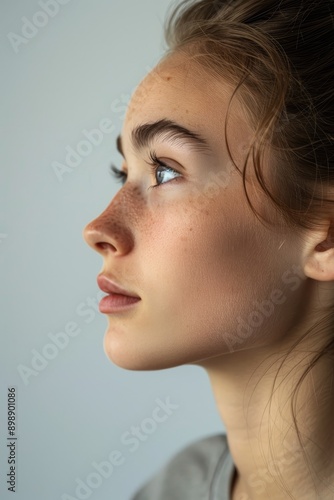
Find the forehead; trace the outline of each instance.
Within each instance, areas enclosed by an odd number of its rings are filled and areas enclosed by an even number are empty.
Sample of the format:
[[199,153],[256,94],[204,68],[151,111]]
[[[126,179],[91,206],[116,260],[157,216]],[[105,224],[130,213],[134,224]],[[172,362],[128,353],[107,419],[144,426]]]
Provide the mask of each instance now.
[[181,52],[171,54],[161,60],[138,85],[130,101],[125,118],[121,135],[123,144],[132,144],[131,133],[137,126],[162,120],[170,120],[200,135],[205,139],[217,161],[225,161],[229,159],[225,139],[225,126],[226,114],[228,109],[228,122],[227,133],[229,149],[233,154],[234,161],[240,161],[244,158],[253,137],[253,133],[237,99],[233,98],[233,105],[229,108],[230,100],[235,88],[223,78],[215,78],[206,72],[186,54]]
[[233,91],[226,82],[218,82],[214,78],[199,71],[199,67],[183,53],[173,53],[158,63],[138,85],[132,97],[128,107],[124,123],[124,132],[143,122],[155,121],[164,118],[174,120],[199,131],[204,131],[208,125],[221,128],[224,122],[228,101]]

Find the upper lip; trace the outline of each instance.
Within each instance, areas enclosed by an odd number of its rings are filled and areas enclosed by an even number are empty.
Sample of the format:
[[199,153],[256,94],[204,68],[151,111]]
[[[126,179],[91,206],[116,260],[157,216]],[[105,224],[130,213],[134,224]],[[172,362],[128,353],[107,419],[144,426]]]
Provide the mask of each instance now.
[[127,296],[140,298],[139,296],[135,294],[130,291],[124,289],[117,284],[106,276],[102,274],[101,274],[97,276],[97,283],[100,289],[105,292],[108,293],[113,293],[125,295]]

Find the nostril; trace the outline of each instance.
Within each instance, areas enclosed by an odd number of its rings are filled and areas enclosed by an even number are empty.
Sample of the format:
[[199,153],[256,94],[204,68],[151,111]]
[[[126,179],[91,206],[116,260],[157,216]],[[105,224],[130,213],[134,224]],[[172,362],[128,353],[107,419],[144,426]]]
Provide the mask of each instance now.
[[97,241],[96,246],[99,250],[108,250],[110,248],[114,251],[116,251],[116,247],[113,245],[107,242],[98,242]]

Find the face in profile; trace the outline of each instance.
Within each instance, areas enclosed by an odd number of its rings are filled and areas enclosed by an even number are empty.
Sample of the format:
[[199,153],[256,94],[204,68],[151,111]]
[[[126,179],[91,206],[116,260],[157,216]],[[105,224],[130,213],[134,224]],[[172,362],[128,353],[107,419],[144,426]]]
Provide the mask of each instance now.
[[[126,175],[126,180],[105,210],[85,227],[84,236],[88,244],[103,257],[103,265],[100,272],[140,299],[117,311],[103,310],[108,320],[104,341],[105,352],[112,362],[121,367],[134,370],[162,369],[185,364],[201,364],[214,359],[224,361],[227,355],[237,356],[241,351],[263,347],[270,349],[276,344],[284,341],[286,333],[293,327],[305,293],[303,281],[300,274],[300,242],[296,234],[282,225],[269,228],[259,221],[247,203],[241,176],[231,161],[224,138],[224,128],[228,104],[233,91],[227,82],[218,82],[211,77],[204,78],[185,54],[175,53],[165,59],[145,77],[132,95],[118,143],[124,157],[121,169]],[[252,131],[241,108],[236,104],[229,115],[228,136],[230,149],[237,164],[242,164],[252,137]],[[247,190],[255,208],[269,219],[278,220],[273,208],[258,186],[250,164],[247,170]],[[270,175],[270,160],[264,169]]]

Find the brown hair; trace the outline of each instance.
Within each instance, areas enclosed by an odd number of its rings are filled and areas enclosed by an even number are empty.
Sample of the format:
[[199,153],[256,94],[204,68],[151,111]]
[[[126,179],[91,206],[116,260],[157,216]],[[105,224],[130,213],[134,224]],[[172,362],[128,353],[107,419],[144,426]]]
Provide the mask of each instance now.
[[[324,190],[330,181],[334,182],[334,129],[333,125],[334,109],[334,63],[333,59],[334,37],[333,21],[334,13],[333,1],[327,0],[233,0],[226,1],[208,0],[196,1],[183,0],[172,12],[165,24],[165,37],[168,47],[166,56],[174,51],[185,49],[208,71],[222,81],[228,79],[237,85],[235,95],[239,98],[256,130],[257,141],[253,145],[250,152],[253,156],[255,170],[261,186],[280,211],[288,224],[308,228],[314,227],[313,222],[321,223],[331,212],[332,198],[324,198]],[[271,191],[266,185],[261,172],[261,160],[266,142],[270,145],[279,166],[275,170],[276,182]]]
[[[171,12],[165,23],[166,57],[176,51],[186,51],[204,76],[208,73],[219,80],[233,83],[235,90],[231,100],[236,97],[246,112],[255,133],[255,139],[250,148],[242,173],[245,192],[249,204],[256,216],[259,215],[252,205],[247,192],[245,178],[248,158],[252,158],[257,180],[286,223],[299,231],[316,228],[334,218],[334,39],[334,2],[329,0],[182,0]],[[323,314],[323,321],[308,330],[303,337],[314,335],[334,324],[334,304]],[[316,355],[298,382],[294,395],[307,374],[321,357],[327,354],[334,356],[334,335]],[[266,183],[261,169],[267,144],[270,146],[271,178],[270,186]],[[225,140],[228,148],[227,130],[225,126]],[[295,417],[293,412],[297,434],[301,444]]]

